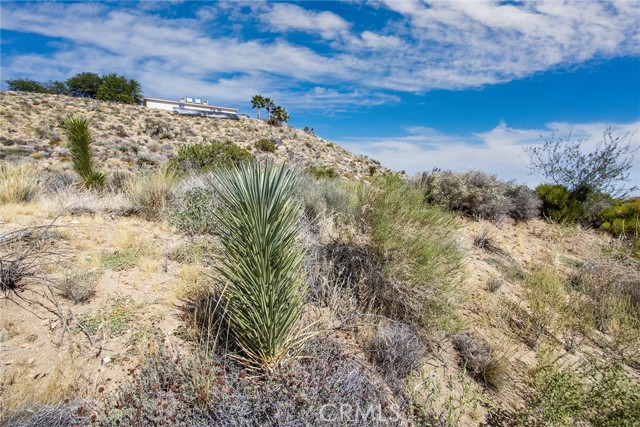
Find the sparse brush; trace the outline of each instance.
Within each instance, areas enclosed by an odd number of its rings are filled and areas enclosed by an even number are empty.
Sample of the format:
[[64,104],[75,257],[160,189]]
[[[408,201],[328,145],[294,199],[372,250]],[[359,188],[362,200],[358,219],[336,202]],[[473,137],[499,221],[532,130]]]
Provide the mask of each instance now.
[[82,303],[87,301],[94,295],[98,280],[97,274],[93,272],[73,270],[69,272],[57,287],[63,297],[77,303]]
[[147,220],[156,220],[160,219],[170,206],[175,197],[175,187],[177,182],[177,178],[174,172],[170,169],[165,171],[161,170],[147,175],[137,176],[132,176],[127,180],[125,193],[131,202],[136,213]]
[[507,377],[508,367],[505,354],[499,354],[496,350],[492,348],[486,340],[476,338],[468,333],[464,333],[454,336],[452,340],[454,347],[458,352],[462,360],[462,364],[467,371],[473,376],[479,379],[488,385],[498,388],[503,384]]
[[29,227],[0,234],[0,292],[6,294],[17,291],[26,285],[27,281],[41,281],[46,280],[41,276],[42,269],[46,266],[54,264],[59,261],[63,254],[55,250],[51,249],[50,245],[52,225],[44,226]]
[[63,122],[64,127],[68,135],[68,146],[74,171],[79,174],[83,181],[85,187],[100,189],[104,187],[105,179],[105,174],[97,169],[94,162],[91,147],[93,142],[93,138],[89,129],[89,120],[81,117],[66,117]]
[[518,425],[553,426],[573,426],[578,425],[601,426],[616,426],[623,427],[636,425],[640,417],[640,388],[636,379],[627,374],[622,364],[605,360],[590,359],[584,364],[562,366],[558,361],[559,357],[548,349],[544,348],[538,351],[538,365],[532,372],[531,383],[534,391],[528,398],[528,406],[517,415]]
[[368,368],[367,364],[342,351],[337,344],[326,340],[308,340],[302,350],[302,356],[285,365],[277,375],[256,377],[254,372],[241,364],[226,360],[220,360],[197,348],[188,352],[181,352],[167,340],[146,350],[138,367],[129,371],[130,375],[117,394],[106,397],[104,407],[98,411],[96,423],[103,426],[124,425],[147,427],[162,425],[187,426],[245,427],[319,426],[326,425],[328,420],[336,420],[336,425],[346,426],[361,425],[380,427],[392,425],[408,425],[407,418],[390,397],[387,388]]
[[214,187],[220,204],[215,213],[217,233],[221,240],[222,252],[218,272],[225,283],[222,292],[223,302],[229,322],[238,343],[250,361],[270,370],[283,359],[290,348],[298,343],[300,339],[298,328],[306,293],[302,272],[303,255],[298,245],[299,225],[302,209],[295,199],[296,171],[268,163],[264,165],[251,163],[224,170],[215,175],[219,185]]
[[27,164],[14,164],[7,162],[2,162],[0,165],[0,203],[19,203],[31,201],[38,192],[39,188],[39,173]]
[[66,403],[62,402],[54,405],[24,405],[14,410],[4,418],[0,415],[0,422],[6,427],[43,427],[41,426],[54,427],[83,426],[88,424],[90,413],[90,406],[80,401],[71,401]]
[[425,353],[425,349],[420,339],[415,333],[410,326],[401,323],[384,321],[374,329],[366,347],[372,361],[381,368],[387,381],[397,395],[402,395],[406,392],[405,379],[415,370],[419,369],[421,365],[421,360]]

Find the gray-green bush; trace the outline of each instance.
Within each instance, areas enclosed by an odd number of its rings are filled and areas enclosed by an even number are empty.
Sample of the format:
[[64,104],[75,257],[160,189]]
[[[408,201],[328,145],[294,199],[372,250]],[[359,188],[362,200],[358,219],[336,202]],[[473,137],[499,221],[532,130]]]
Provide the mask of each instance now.
[[517,220],[525,220],[537,217],[540,212],[541,202],[535,192],[525,186],[499,180],[493,175],[478,171],[458,172],[435,170],[431,172],[423,172],[417,181],[418,185],[424,189],[426,200],[430,203],[444,206],[452,210],[459,211],[468,216],[494,220],[507,216]]

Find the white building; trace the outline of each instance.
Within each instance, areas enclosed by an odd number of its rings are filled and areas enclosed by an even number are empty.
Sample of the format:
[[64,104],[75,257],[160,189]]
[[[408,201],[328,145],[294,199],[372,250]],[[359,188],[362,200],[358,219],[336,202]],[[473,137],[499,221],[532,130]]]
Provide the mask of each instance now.
[[238,119],[238,109],[209,105],[208,101],[195,98],[183,97],[177,101],[146,97],[144,99],[144,105],[149,108],[153,108],[171,111],[175,112],[179,114],[195,115],[218,118],[223,118]]

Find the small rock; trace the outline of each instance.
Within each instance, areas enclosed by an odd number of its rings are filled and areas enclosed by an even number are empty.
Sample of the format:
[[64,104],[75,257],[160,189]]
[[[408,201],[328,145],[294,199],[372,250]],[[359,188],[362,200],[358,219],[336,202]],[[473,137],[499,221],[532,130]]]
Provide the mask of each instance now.
[[29,365],[33,365],[34,361],[35,363],[35,358],[30,358],[27,360],[27,364]]
[[102,359],[102,363],[106,365],[107,364],[111,362],[111,357],[107,356],[106,356]]

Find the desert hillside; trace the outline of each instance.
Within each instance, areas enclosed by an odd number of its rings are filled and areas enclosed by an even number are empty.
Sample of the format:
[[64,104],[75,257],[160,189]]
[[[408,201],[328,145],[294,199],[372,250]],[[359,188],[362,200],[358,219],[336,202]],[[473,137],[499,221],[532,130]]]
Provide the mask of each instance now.
[[378,170],[384,170],[377,161],[353,154],[334,144],[315,135],[286,125],[275,127],[256,119],[226,120],[177,115],[171,112],[138,106],[110,103],[84,98],[75,98],[66,96],[2,91],[0,95],[0,157],[7,159],[21,159],[37,163],[39,168],[56,167],[70,168],[68,152],[62,141],[64,134],[61,127],[61,119],[68,116],[81,116],[90,119],[96,140],[95,154],[102,167],[110,171],[127,170],[153,169],[175,155],[180,147],[191,144],[229,141],[257,155],[262,153],[254,146],[257,140],[266,139],[274,143],[277,148],[273,156],[276,160],[305,167],[312,166],[334,168],[339,174],[358,178],[372,175]]
[[[0,210],[0,424],[16,426],[116,425],[289,426],[513,426],[630,426],[639,420],[640,334],[640,267],[621,241],[599,231],[549,222],[533,213],[520,220],[501,214],[485,220],[426,203],[420,183],[385,171],[376,161],[356,156],[327,141],[291,127],[273,127],[251,118],[235,121],[175,116],[168,112],[67,97],[2,92],[0,96],[1,143]],[[208,172],[174,176],[161,171],[180,146],[226,139],[256,154],[307,167],[314,165],[335,169],[343,179],[320,179],[296,175],[291,194],[301,207],[295,226],[304,287],[300,324],[302,341],[290,346],[268,369],[251,359],[227,317],[223,268],[234,247],[220,231],[220,178]],[[106,172],[108,181],[122,169],[132,172],[101,190],[84,188],[72,168],[60,119],[68,114],[91,118],[96,164]],[[253,144],[262,137],[277,143],[275,154],[259,153]],[[540,206],[531,198],[529,211]]]

